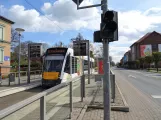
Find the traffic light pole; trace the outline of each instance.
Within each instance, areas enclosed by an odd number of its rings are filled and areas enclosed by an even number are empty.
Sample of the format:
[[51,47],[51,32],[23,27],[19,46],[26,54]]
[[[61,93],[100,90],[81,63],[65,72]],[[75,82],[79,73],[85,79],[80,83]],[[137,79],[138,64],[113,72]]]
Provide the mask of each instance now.
[[[110,99],[111,99],[110,94],[110,70],[109,55],[109,40],[107,39],[103,39],[103,54],[104,58],[103,59],[104,63],[103,61],[104,71],[103,84],[104,96],[103,94],[104,98],[104,120],[110,120],[110,110],[111,112],[110,103],[111,102]],[[107,7],[107,0],[101,0],[101,4],[93,5],[89,6],[79,7],[80,3],[84,0],[79,1],[81,0],[73,0],[73,3],[74,1],[77,5],[77,9],[83,9],[88,8],[101,6],[101,9],[103,12],[104,15],[105,13],[106,12],[108,8]]]
[[[103,94],[104,98],[104,120],[110,120],[110,110],[111,112],[110,103],[110,97],[111,99],[110,94],[110,70],[109,55],[109,43],[107,39],[103,39],[103,57],[104,55],[103,60],[104,73],[103,82],[103,86],[104,96]],[[107,7],[107,0],[102,0],[101,3],[102,1],[102,6],[101,8],[104,14],[106,12],[108,8]]]

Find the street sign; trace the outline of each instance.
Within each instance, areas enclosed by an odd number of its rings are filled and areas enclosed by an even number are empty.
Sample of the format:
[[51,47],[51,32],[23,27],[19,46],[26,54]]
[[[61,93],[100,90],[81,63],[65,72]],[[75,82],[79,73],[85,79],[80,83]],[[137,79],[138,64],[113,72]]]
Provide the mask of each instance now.
[[[77,0],[71,0],[76,4],[77,4]],[[83,0],[79,0],[79,6],[81,4]]]
[[40,58],[42,55],[42,44],[40,43],[32,43],[34,44],[30,44],[29,49],[30,54],[29,54],[31,59],[36,58]]
[[73,44],[74,56],[88,56],[88,52],[89,54],[88,49],[89,51],[88,45],[88,41],[83,40],[81,41],[73,41]]

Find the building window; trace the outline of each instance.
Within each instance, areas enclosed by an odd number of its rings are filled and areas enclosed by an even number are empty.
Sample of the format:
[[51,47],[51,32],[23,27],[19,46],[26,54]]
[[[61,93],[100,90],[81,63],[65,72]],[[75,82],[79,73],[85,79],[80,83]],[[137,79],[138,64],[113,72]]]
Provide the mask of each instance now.
[[0,63],[3,63],[4,61],[4,48],[0,48]]
[[158,50],[158,45],[156,44],[152,44],[152,50],[153,52],[157,52]]
[[4,40],[4,27],[0,25],[0,40]]
[[70,53],[67,57],[65,66],[65,70],[64,71],[69,74],[70,74]]

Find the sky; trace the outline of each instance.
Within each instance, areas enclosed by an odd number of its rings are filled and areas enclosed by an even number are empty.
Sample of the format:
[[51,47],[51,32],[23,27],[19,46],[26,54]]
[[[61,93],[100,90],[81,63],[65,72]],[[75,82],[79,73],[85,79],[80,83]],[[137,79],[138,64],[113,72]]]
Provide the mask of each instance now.
[[[90,8],[89,9],[77,10],[76,5],[72,0],[0,0],[0,15],[1,15],[15,22],[13,28],[19,27],[25,29],[23,41],[30,41],[46,43],[51,46],[60,41],[67,45],[71,42],[71,38],[75,38],[80,32],[84,38],[93,42],[93,32],[100,29],[100,23],[101,19],[100,17],[102,12],[100,7]],[[141,37],[148,32],[156,31],[161,33],[161,4],[160,0],[135,0],[131,1],[127,0],[108,0],[108,9],[118,11],[119,39],[120,40],[110,43],[109,50],[114,62],[119,62],[125,52],[129,50],[130,45],[136,41]],[[80,6],[83,6],[95,4],[100,4],[101,0],[84,0]],[[100,44],[93,43],[94,48],[94,52],[99,49]]]

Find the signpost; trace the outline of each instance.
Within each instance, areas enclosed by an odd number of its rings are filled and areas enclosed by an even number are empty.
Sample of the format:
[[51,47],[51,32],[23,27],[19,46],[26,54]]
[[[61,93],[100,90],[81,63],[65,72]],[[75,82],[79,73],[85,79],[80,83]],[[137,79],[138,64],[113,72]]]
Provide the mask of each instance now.
[[32,44],[28,44],[28,76],[27,83],[30,83],[30,68],[31,60],[38,60],[39,59],[40,61],[42,54],[42,43],[30,43]]
[[[88,84],[90,84],[90,49],[89,40],[82,40],[78,41],[73,41],[74,56],[88,56]],[[84,71],[84,63],[83,61],[83,65],[82,63],[83,67],[82,67]]]

